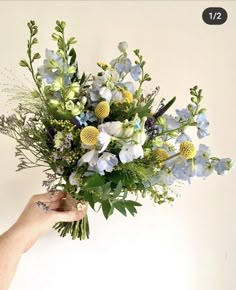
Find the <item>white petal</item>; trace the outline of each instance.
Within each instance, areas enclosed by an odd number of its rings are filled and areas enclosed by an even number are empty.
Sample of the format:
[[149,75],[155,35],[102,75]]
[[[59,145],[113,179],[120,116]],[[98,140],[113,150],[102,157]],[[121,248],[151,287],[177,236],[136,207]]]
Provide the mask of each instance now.
[[110,102],[112,95],[111,91],[106,87],[102,87],[99,91],[100,96],[106,100],[108,102]]
[[105,151],[109,144],[111,140],[111,136],[105,132],[103,131],[99,133],[98,138],[97,138],[99,142],[102,147],[100,151],[98,152],[100,153],[104,151]]
[[94,149],[86,153],[82,156],[78,162],[78,166],[82,165],[84,163],[89,163],[90,166],[92,166],[96,165],[98,157],[98,151]]

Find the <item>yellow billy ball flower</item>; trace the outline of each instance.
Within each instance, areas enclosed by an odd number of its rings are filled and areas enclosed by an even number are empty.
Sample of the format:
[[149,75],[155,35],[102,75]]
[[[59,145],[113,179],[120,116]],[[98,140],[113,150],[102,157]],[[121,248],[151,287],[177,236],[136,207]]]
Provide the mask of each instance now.
[[154,156],[155,155],[157,160],[159,161],[163,161],[167,159],[169,157],[169,153],[164,149],[162,148],[158,148],[160,149],[156,149],[154,152]]
[[100,119],[104,119],[104,118],[108,117],[108,116],[110,112],[110,107],[109,103],[105,101],[101,101],[96,107],[95,109],[95,113],[96,117]]
[[188,141],[185,141],[180,144],[180,155],[184,157],[186,159],[192,159],[196,154],[196,150],[192,142]]
[[80,133],[80,137],[83,144],[88,145],[95,145],[97,142],[97,138],[99,134],[99,133],[98,129],[92,126],[88,126],[84,128],[83,128]]
[[133,101],[133,96],[131,92],[127,90],[123,90],[122,94],[125,101],[129,102],[127,103],[132,103]]

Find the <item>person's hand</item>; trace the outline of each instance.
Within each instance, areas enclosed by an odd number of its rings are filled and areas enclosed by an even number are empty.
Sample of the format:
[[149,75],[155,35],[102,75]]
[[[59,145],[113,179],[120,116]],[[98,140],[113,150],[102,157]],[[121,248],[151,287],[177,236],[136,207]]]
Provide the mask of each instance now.
[[[65,196],[66,198],[66,193],[61,191],[57,191],[52,195],[49,193],[33,195],[30,199],[24,210],[16,222],[9,231],[9,233],[15,235],[19,241],[19,237],[23,237],[20,240],[22,244],[22,249],[25,253],[42,235],[52,228],[54,224],[61,221],[66,222],[78,221],[83,218],[85,212],[76,210],[77,211],[63,211],[63,205]],[[43,204],[46,204],[49,208],[43,209]]]

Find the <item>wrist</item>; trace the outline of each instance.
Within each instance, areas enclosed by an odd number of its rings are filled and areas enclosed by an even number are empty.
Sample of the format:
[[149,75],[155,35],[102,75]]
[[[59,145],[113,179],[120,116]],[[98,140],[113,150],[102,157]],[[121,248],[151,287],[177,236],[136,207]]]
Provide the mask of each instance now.
[[10,246],[8,247],[13,247],[16,254],[21,255],[27,250],[27,236],[25,230],[20,226],[16,223],[9,229],[9,230],[2,235],[2,236],[6,241],[6,243]]

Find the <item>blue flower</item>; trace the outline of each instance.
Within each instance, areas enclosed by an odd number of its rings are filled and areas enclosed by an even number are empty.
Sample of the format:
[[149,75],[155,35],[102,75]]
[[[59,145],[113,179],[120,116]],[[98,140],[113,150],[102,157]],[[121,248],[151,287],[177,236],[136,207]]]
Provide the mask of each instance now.
[[164,117],[166,121],[168,131],[169,130],[174,130],[180,127],[180,125],[178,121],[173,117],[168,115],[164,115],[163,117]]
[[210,160],[206,160],[208,159],[201,157],[203,158],[199,158],[196,162],[196,175],[199,177],[207,177],[211,174],[212,174],[215,168],[215,162],[211,162]]
[[[63,69],[65,70],[67,69],[67,65],[63,63],[63,61],[61,57],[55,52],[52,50],[46,49],[45,54],[45,59],[43,63],[43,65],[38,68],[38,74],[43,78],[41,79],[45,79],[48,84],[52,84],[56,77],[60,76]],[[64,80],[65,85],[67,85],[71,83],[70,75],[65,73]],[[55,63],[54,65],[52,64]]]
[[[168,185],[168,186],[174,183],[176,179],[176,178],[173,174],[173,172],[167,168],[164,167],[163,169],[158,172],[157,177],[156,175],[153,179],[153,182],[158,183],[164,185]],[[151,181],[152,183],[152,180]]]
[[197,116],[197,130],[198,128],[197,135],[199,139],[200,137],[200,139],[209,135],[209,131],[208,133],[207,128],[209,126],[209,122],[208,122],[204,113],[202,113]]
[[192,141],[192,140],[186,133],[182,132],[176,139],[176,143],[181,143],[185,141]]
[[177,108],[176,113],[180,118],[181,120],[185,121],[189,120],[192,115],[192,114],[188,109],[184,108],[185,109],[178,110]]
[[223,158],[219,160],[215,167],[215,169],[218,175],[222,175],[225,174],[226,171],[229,171],[232,166],[232,160],[229,158]]
[[190,184],[191,178],[192,177],[196,175],[194,163],[192,160],[187,160],[181,157],[176,157],[178,158],[173,159],[171,165],[171,160],[166,163],[170,166],[172,166],[172,170],[173,174],[176,178],[184,181],[188,181]]
[[139,64],[138,64],[134,66],[133,66],[130,71],[131,77],[132,77],[134,81],[138,81],[139,79],[139,77],[141,73],[141,68]]
[[214,171],[215,167],[216,164],[214,160],[210,160],[211,154],[209,147],[203,144],[200,144],[198,150],[196,154],[195,161],[196,171],[196,175],[199,177],[206,177],[208,176]]
[[123,82],[125,83],[121,82],[118,82],[116,85],[122,88],[124,88],[129,91],[133,94],[135,93],[135,87],[133,83],[131,82]]
[[83,113],[78,116],[74,117],[77,119],[75,120],[78,120],[81,126],[88,126],[88,122],[93,122],[97,120],[96,116],[95,116],[94,112],[87,111],[86,113]]
[[128,58],[124,56],[122,56],[118,61],[118,63],[116,59],[111,61],[110,65],[114,65],[114,67],[117,71],[120,74],[124,73],[126,74],[130,72],[132,65],[131,60]]
[[54,80],[59,74],[59,69],[52,69],[52,67],[50,65],[50,61],[54,61],[59,65],[57,66],[61,67],[63,66],[63,62],[61,57],[56,54],[53,50],[46,49],[45,54],[45,59],[42,66],[39,67],[38,70],[39,75],[46,80],[48,84],[52,84]]

